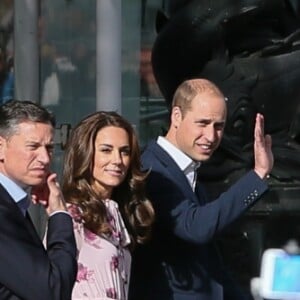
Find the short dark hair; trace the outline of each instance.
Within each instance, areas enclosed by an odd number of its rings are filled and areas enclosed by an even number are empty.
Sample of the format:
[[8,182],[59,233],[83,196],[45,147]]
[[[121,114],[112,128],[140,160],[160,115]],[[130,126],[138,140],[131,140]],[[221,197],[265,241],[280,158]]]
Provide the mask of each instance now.
[[55,118],[53,114],[43,107],[35,103],[30,101],[11,100],[0,106],[0,135],[7,137],[15,133],[18,128],[17,127],[20,123],[28,121],[35,122],[43,123],[51,125],[55,128]]

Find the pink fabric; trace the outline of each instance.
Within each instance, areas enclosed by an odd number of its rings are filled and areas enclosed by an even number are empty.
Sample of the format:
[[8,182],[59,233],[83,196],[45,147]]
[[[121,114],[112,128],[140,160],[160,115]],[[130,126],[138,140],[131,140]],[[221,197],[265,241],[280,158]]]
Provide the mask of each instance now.
[[79,208],[74,205],[70,205],[68,209],[73,218],[74,228],[78,252],[78,268],[77,279],[73,291],[72,300],[92,299],[95,300],[108,300],[110,299],[127,300],[131,260],[131,256],[127,247],[130,243],[130,238],[119,211],[118,204],[112,200],[108,199],[104,201],[107,208],[108,217],[110,224],[113,228],[113,232],[111,236],[99,236],[84,228]]

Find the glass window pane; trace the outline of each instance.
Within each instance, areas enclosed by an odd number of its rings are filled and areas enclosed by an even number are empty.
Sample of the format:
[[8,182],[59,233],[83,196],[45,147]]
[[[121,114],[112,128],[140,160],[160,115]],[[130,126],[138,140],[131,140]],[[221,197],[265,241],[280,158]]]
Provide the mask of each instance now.
[[138,129],[141,145],[151,138],[155,137],[159,134],[163,134],[166,127],[168,113],[166,106],[154,77],[151,64],[151,53],[153,44],[156,36],[155,25],[156,15],[158,10],[163,8],[163,1],[159,0],[145,1],[134,1],[128,0],[122,2],[123,31],[122,52],[123,53],[122,62],[123,69],[122,74],[122,109],[123,113]]
[[0,3],[0,105],[13,98],[14,90],[13,62],[13,23],[13,0],[2,0]]
[[84,116],[95,110],[95,99],[96,95],[95,76],[96,72],[95,68],[96,48],[95,36],[96,28],[96,0],[90,0],[80,1],[45,0],[41,1],[40,32],[41,74],[40,87],[41,101],[42,105],[50,108],[55,114],[59,123],[66,123],[75,124]]

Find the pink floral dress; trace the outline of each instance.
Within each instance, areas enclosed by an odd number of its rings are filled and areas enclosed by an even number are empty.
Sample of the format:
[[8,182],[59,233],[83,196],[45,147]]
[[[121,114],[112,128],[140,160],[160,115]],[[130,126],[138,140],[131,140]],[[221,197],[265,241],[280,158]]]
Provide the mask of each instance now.
[[130,238],[125,226],[119,210],[118,205],[115,201],[108,199],[104,201],[106,206],[110,224],[113,228],[113,232],[111,236],[99,236],[84,228],[79,208],[72,204],[68,209],[73,218],[74,228],[78,252],[78,269],[77,278],[72,295],[72,300],[81,300],[85,299],[102,300],[116,299],[123,300],[127,300],[131,260],[131,256],[127,246],[130,244]]

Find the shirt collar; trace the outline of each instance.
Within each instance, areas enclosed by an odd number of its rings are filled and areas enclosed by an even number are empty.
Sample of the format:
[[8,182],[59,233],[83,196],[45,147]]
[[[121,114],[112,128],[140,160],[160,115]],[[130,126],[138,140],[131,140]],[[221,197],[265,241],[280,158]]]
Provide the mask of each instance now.
[[18,203],[22,200],[28,196],[27,192],[26,192],[19,186],[13,181],[9,178],[1,173],[0,174],[0,182],[10,195],[16,203]]
[[181,170],[185,172],[189,170],[193,170],[194,171],[200,166],[200,162],[196,162],[194,161],[188,156],[180,150],[165,138],[161,136],[159,136],[157,140],[157,142],[162,148],[168,152],[168,153],[173,159],[177,164]]

